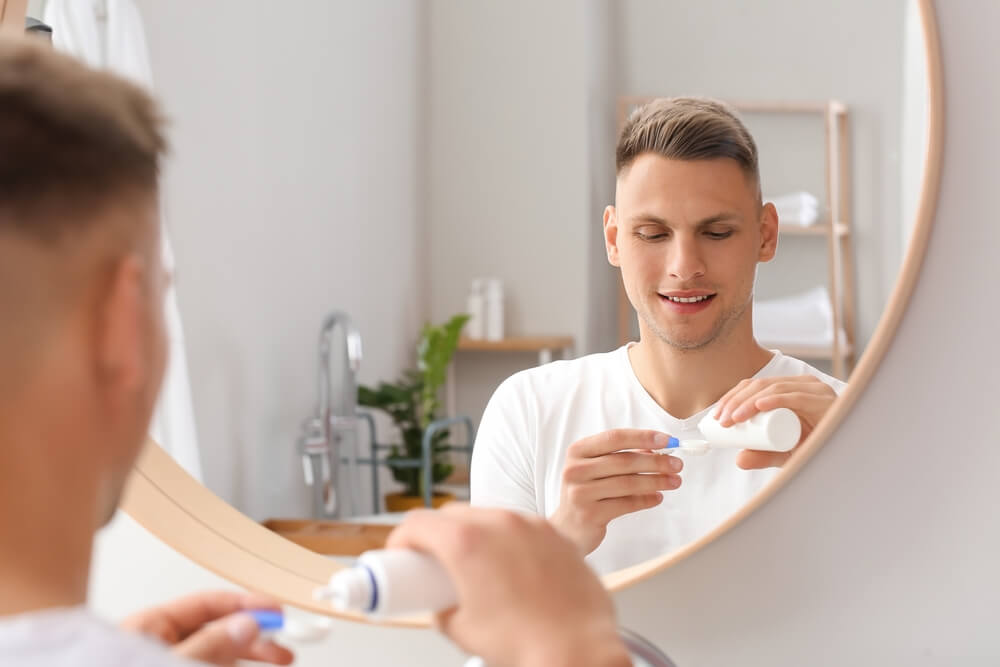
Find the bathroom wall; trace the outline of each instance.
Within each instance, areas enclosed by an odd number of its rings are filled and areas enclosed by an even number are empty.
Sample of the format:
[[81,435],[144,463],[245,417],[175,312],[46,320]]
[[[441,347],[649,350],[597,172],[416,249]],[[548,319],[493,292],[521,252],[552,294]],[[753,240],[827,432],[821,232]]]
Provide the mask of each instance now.
[[[587,45],[584,33],[587,3],[567,0],[540,3],[529,0],[506,2],[455,2],[432,0],[429,4],[428,32],[429,58],[427,171],[428,271],[431,316],[438,321],[465,309],[470,280],[484,275],[502,278],[506,291],[506,328],[510,335],[565,334],[579,337],[586,332],[589,234],[599,228],[589,225],[587,121]],[[478,420],[485,402],[498,382],[517,369],[537,363],[533,354],[459,352],[456,361],[458,410]]]
[[306,0],[290,3],[225,1],[207,6],[140,0],[157,91],[169,116],[173,152],[165,173],[164,207],[177,258],[176,287],[186,330],[192,386],[206,485],[255,518],[307,515],[309,504],[295,445],[301,422],[311,414],[316,398],[316,341],[321,320],[328,311],[339,308],[351,314],[363,337],[366,353],[360,376],[365,383],[393,377],[411,361],[411,348],[427,310],[423,255],[421,96],[423,57],[422,4],[402,0],[373,3]]

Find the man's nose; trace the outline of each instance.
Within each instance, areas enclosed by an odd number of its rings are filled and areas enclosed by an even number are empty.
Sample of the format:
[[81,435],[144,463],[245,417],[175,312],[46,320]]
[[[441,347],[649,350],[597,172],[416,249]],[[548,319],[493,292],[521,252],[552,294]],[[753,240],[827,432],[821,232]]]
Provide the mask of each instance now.
[[674,243],[670,245],[668,252],[668,262],[667,266],[669,274],[673,278],[682,282],[686,282],[705,275],[705,264],[698,244],[694,238],[677,235]]

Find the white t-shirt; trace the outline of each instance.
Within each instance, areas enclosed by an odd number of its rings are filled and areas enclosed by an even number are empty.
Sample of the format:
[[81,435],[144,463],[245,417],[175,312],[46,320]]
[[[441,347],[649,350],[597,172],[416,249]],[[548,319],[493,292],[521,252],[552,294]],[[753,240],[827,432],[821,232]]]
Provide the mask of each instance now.
[[[471,502],[475,505],[501,507],[551,517],[560,499],[561,479],[567,448],[577,440],[611,429],[630,428],[659,430],[680,438],[701,438],[696,425],[712,406],[686,419],[676,419],[660,407],[641,385],[629,361],[626,345],[615,351],[552,363],[515,374],[500,385],[487,406],[476,437],[471,468]],[[702,456],[686,456],[680,489],[664,492],[664,501],[656,507],[620,517],[610,522],[604,541],[586,558],[593,569],[603,574],[665,554],[704,535],[738,510],[776,474],[777,469],[745,471],[735,465],[738,450],[716,450]],[[840,393],[846,385],[803,362],[775,351],[772,359],[754,377],[814,375]]]
[[163,645],[152,639],[121,630],[94,616],[85,607],[72,607],[35,612],[6,617],[0,616],[0,667],[65,667],[195,667],[200,664],[176,657]]

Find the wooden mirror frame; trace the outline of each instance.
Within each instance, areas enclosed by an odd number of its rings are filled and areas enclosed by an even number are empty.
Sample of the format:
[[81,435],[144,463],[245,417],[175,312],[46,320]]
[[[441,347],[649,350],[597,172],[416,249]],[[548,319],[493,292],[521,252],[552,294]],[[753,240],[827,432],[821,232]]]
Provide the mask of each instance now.
[[[296,607],[336,617],[367,622],[363,616],[338,613],[314,600],[311,593],[341,567],[335,561],[291,543],[236,510],[195,480],[155,443],[149,440],[135,467],[122,501],[122,508],[155,536],[199,565],[248,589],[265,593]],[[937,204],[943,147],[944,105],[941,58],[937,24],[931,0],[917,0],[926,48],[929,96],[929,108],[922,187],[912,235],[897,282],[872,339],[851,377],[851,383],[824,419],[770,484],[716,529],[693,542],[663,556],[607,575],[603,579],[609,590],[616,591],[638,583],[688,557],[733,528],[774,495],[818,451],[847,416],[880,365],[907,309],[924,257]],[[0,0],[0,35],[23,30],[26,0]],[[393,621],[392,626],[427,627],[429,619],[423,617]]]

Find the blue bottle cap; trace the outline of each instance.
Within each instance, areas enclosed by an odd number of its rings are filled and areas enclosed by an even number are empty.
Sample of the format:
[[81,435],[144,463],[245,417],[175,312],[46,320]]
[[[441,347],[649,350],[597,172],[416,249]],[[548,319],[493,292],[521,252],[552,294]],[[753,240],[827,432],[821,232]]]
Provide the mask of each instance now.
[[250,614],[256,621],[259,629],[263,631],[281,630],[284,625],[284,619],[282,611],[266,610],[250,610],[245,613]]

